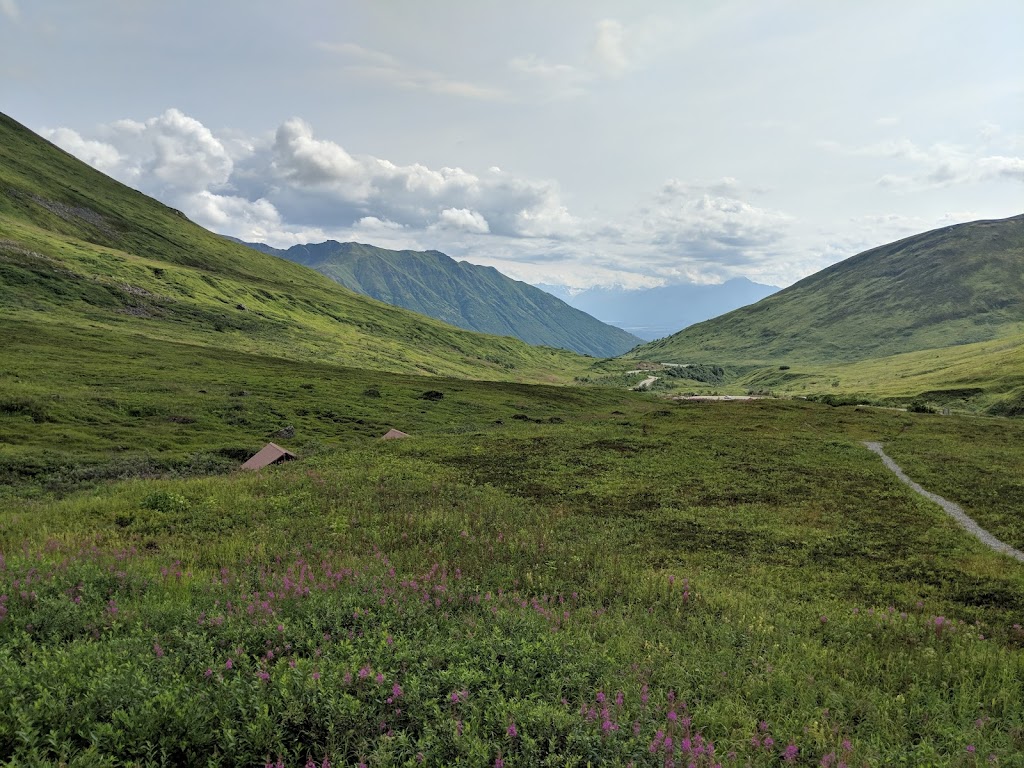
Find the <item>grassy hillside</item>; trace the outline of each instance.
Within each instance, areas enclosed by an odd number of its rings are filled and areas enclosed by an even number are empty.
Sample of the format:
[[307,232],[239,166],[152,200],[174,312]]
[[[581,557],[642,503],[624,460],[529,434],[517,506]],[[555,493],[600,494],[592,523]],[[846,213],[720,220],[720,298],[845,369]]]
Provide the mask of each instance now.
[[829,365],[795,363],[781,371],[778,367],[762,368],[737,378],[736,384],[754,390],[767,390],[782,394],[829,397],[848,402],[856,400],[901,405],[916,404],[937,409],[949,408],[1007,416],[1024,415],[1024,333],[995,340],[940,349],[933,349],[852,363]]
[[870,250],[821,271],[753,305],[691,327],[665,339],[644,346],[635,352],[637,357],[668,362],[771,363],[811,362],[822,363],[847,362],[997,339],[1024,332],[1024,215],[1003,220],[974,222],[932,231]]
[[363,244],[328,241],[320,244],[297,245],[284,251],[260,244],[251,244],[256,248],[313,268],[352,290],[385,302],[436,318],[455,326],[484,333],[516,337],[528,343],[562,348],[597,357],[613,357],[628,351],[642,342],[638,337],[602,322],[531,285],[510,279],[493,268],[458,262],[437,251],[394,251]]
[[352,293],[314,271],[227,241],[191,223],[181,214],[101,174],[6,117],[0,115],[0,324],[16,320],[38,325],[87,326],[113,332],[139,333],[152,338],[283,357],[403,372],[524,381],[568,381],[588,364],[585,359],[557,350],[532,347],[515,340],[469,333]]
[[304,456],[375,439],[393,426],[412,434],[461,434],[503,421],[566,419],[579,406],[594,407],[621,397],[606,390],[484,382],[437,377],[410,376],[272,356],[268,354],[151,338],[128,327],[81,326],[7,320],[0,369],[0,498],[8,491],[15,494],[56,492],[109,479],[232,471],[270,439]]

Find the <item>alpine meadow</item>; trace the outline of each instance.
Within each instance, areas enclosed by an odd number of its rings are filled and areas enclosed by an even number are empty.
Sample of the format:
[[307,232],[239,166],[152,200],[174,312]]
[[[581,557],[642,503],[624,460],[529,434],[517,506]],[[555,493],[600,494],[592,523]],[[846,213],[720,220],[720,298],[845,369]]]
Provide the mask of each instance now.
[[[498,7],[352,3],[341,43],[298,4],[308,41],[263,0],[244,7],[232,37],[213,24],[235,1],[196,20],[183,53],[175,11],[98,2],[95,21],[66,8],[95,47],[109,35],[141,35],[118,64],[142,111],[172,92],[183,107],[207,78],[240,117],[335,100],[367,149],[349,153],[296,118],[272,133],[207,127],[181,112],[105,123],[88,134],[0,113],[0,767],[510,768],[718,768],[924,766],[1024,768],[1024,215],[940,197],[952,188],[1019,187],[1023,138],[985,122],[985,145],[873,141],[813,123],[842,97],[864,103],[854,76],[814,87],[822,103],[802,116],[727,119],[697,104],[805,100],[801,80],[754,97],[719,52],[654,92],[639,79],[659,58],[714,45],[765,78],[796,70],[780,46],[801,48],[800,77],[835,75],[822,51],[854,44],[818,18],[858,14],[804,3],[796,16],[726,2],[711,9],[650,7],[702,21],[684,34],[607,2],[575,48],[558,25],[596,11],[581,3],[522,9],[479,40]],[[870,166],[872,193],[984,213],[950,218],[843,211],[850,237],[787,213],[779,180],[747,187],[729,174],[786,164],[794,188],[821,178],[786,154],[794,135],[837,163]],[[628,213],[606,215],[601,196],[628,195],[645,163],[673,168],[686,159],[720,181],[671,180]],[[0,25],[81,52],[23,0],[0,0]],[[880,134],[929,104],[906,99],[897,112],[875,60],[862,62],[880,93],[867,130]],[[478,174],[443,164],[448,154],[481,165],[500,122],[520,152]],[[0,81],[39,77],[45,66],[16,46],[0,56]],[[837,179],[820,204],[842,207],[871,184]],[[175,82],[151,80],[149,57],[175,50]],[[318,66],[266,75],[259,58],[282,61],[281,50]],[[559,49],[506,57],[505,39],[559,44]],[[951,86],[941,94],[983,117],[979,95]],[[232,66],[197,75],[215,47]],[[746,124],[767,138],[750,164]],[[576,184],[535,180],[545,162]],[[630,334],[656,327],[682,329],[650,342]],[[891,13],[909,54],[923,46]],[[569,273],[557,298],[540,288]],[[689,324],[706,301],[718,316]],[[171,129],[192,132],[180,153]],[[1002,100],[1021,93],[993,80]]]

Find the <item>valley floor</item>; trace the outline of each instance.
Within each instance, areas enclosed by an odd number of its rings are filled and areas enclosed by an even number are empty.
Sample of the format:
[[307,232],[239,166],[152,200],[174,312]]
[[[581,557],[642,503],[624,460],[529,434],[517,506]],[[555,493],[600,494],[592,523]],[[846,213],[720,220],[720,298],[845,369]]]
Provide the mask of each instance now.
[[[792,401],[672,402],[619,390],[492,385],[354,371],[292,368],[275,381],[297,397],[263,422],[257,408],[221,410],[255,379],[237,380],[222,360],[219,368],[197,366],[175,385],[207,390],[169,434],[114,423],[74,427],[60,404],[41,399],[44,435],[88,433],[97,458],[109,442],[189,447],[185,432],[230,439],[296,420],[299,460],[267,471],[197,476],[108,482],[40,450],[35,481],[6,458],[13,478],[0,519],[0,681],[0,752],[13,764],[455,765],[890,765],[1016,765],[1024,751],[1024,567],[974,540],[937,508],[900,484],[860,442],[878,439],[919,482],[958,502],[999,538],[1024,547],[1019,465],[1024,425],[1012,421],[923,415]],[[102,397],[156,405],[161,384],[109,376]],[[312,439],[313,420],[295,415],[312,407],[337,413]],[[386,423],[414,434],[412,439],[382,443],[374,439]],[[30,430],[5,429],[33,452]],[[7,428],[32,414],[6,412]],[[441,399],[420,399],[428,384]],[[63,398],[87,397],[71,386]]]

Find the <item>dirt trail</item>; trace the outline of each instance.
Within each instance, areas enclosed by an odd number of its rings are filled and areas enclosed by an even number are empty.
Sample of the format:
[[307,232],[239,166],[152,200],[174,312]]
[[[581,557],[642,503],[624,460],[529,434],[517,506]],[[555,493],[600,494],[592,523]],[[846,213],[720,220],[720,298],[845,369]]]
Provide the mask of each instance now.
[[750,395],[688,395],[684,396],[677,396],[672,399],[676,400],[703,401],[748,401],[752,400],[765,399],[764,396]]
[[964,511],[960,506],[926,490],[907,476],[902,470],[884,451],[881,443],[875,442],[863,442],[867,448],[881,457],[885,465],[889,469],[905,484],[919,494],[942,507],[945,512],[959,523],[965,529],[993,550],[1007,555],[1019,561],[1024,562],[1024,553],[1001,541],[982,528],[971,518]]
[[648,390],[653,383],[661,377],[655,376],[649,376],[642,381],[638,384],[631,388],[635,391],[643,391]]

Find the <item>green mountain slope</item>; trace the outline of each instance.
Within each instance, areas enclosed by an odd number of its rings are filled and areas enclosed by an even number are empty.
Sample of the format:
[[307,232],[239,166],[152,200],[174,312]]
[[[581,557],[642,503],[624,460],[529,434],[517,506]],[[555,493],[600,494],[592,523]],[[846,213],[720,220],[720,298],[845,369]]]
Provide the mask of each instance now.
[[810,361],[821,363],[850,362],[927,349],[942,348],[1009,337],[1024,330],[1024,215],[1001,220],[979,221],[931,231],[866,251],[819,272],[755,304],[699,324],[637,350],[636,357],[672,362],[763,363]]
[[587,360],[560,350],[532,347],[516,340],[470,333],[354,293],[312,270],[226,240],[188,221],[183,215],[99,173],[7,117],[0,114],[0,323],[11,321],[34,324],[83,326],[119,334],[141,334],[152,338],[272,356],[407,373],[441,374],[467,378],[565,382],[587,367]]
[[461,328],[491,334],[513,336],[529,343],[558,347],[597,357],[617,357],[643,342],[640,338],[620,329],[606,324],[533,286],[507,277],[494,268],[459,262],[438,251],[394,251],[363,244],[329,241],[317,244],[297,245],[284,251],[260,244],[249,244],[254,248],[309,266],[352,290],[385,302],[433,317]]

